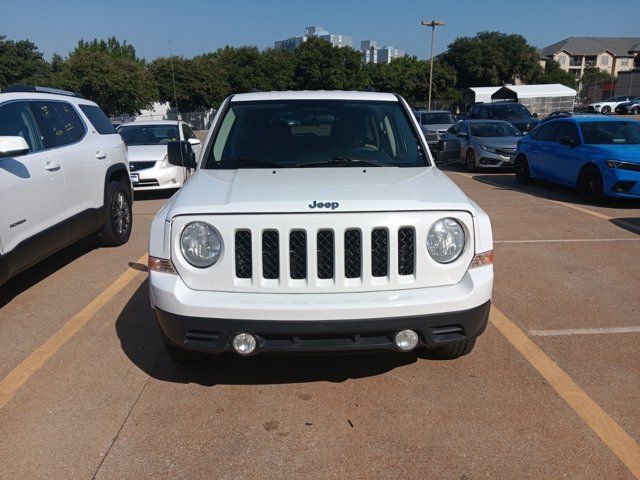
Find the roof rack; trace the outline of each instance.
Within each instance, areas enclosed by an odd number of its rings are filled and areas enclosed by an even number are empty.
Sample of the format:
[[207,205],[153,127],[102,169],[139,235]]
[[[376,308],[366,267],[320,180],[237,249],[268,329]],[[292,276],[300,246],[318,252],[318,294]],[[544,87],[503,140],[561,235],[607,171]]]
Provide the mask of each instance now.
[[80,93],[74,92],[58,89],[47,87],[27,85],[19,84],[9,86],[2,90],[2,93],[31,92],[29,93],[43,93],[61,95],[70,96],[80,98],[84,98]]

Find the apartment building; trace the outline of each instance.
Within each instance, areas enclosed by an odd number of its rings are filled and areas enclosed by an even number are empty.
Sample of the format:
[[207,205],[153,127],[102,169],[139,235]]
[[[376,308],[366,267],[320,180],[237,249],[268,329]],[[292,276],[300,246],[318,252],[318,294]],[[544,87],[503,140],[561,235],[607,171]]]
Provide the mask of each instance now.
[[361,40],[361,46],[360,50],[363,55],[363,63],[390,63],[393,59],[405,56],[406,52],[387,45],[379,49],[375,40]]
[[580,78],[587,67],[596,67],[611,74],[615,77],[619,72],[630,71],[636,66],[640,67],[640,37],[569,37],[544,48],[539,51],[543,59],[553,59],[557,61],[562,69],[574,74],[576,78]]
[[352,47],[353,43],[353,40],[351,36],[339,34],[332,34],[320,26],[310,26],[305,28],[305,35],[290,37],[286,39],[274,42],[274,48],[283,48],[292,51],[311,37],[317,37],[329,42],[334,46],[341,47]]

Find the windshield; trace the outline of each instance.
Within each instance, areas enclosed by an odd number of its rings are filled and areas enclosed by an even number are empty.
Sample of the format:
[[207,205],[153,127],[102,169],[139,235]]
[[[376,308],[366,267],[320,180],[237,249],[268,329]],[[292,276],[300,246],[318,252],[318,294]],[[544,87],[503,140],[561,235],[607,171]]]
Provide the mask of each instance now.
[[520,136],[520,131],[511,125],[505,122],[484,122],[480,123],[471,123],[470,126],[471,136],[476,137],[505,137]]
[[584,140],[586,144],[640,144],[640,123],[631,121],[613,121],[609,122],[585,122],[580,124]]
[[122,137],[125,142],[128,146],[155,145],[164,145],[171,141],[175,141],[179,140],[178,125],[162,124],[159,125],[135,125],[119,127],[117,131]]
[[256,168],[286,168],[324,166],[381,166],[414,167],[428,165],[427,159],[419,145],[419,140],[399,102],[315,100],[284,101],[232,102],[221,121],[215,141],[206,158],[205,168],[213,169]]
[[420,122],[422,125],[437,124],[452,124],[456,123],[456,119],[452,114],[448,113],[425,113],[421,114]]
[[506,104],[492,107],[491,111],[494,118],[517,118],[530,117],[531,115],[529,111],[521,104]]

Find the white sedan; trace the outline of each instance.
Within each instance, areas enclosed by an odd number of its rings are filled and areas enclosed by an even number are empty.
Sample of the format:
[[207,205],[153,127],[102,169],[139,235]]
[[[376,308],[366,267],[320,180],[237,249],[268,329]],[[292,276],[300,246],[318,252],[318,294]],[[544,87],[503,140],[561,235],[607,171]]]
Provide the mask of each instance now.
[[610,114],[615,111],[616,107],[623,103],[628,102],[636,97],[630,96],[614,96],[600,102],[596,102],[588,105],[588,111],[593,112],[599,112],[606,115]]
[[117,130],[127,145],[131,180],[135,190],[149,190],[172,189],[180,188],[189,176],[186,168],[172,165],[167,160],[167,144],[172,141],[189,141],[197,155],[201,145],[190,126],[182,121],[142,121],[125,123],[119,126]]

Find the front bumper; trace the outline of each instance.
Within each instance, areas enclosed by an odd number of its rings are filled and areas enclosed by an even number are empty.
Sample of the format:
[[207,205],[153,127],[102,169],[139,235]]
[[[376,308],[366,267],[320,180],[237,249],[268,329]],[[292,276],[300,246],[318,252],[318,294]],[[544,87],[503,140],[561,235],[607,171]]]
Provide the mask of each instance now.
[[477,337],[485,330],[490,308],[490,301],[479,306],[465,311],[406,317],[329,321],[312,321],[247,320],[189,317],[173,314],[157,309],[155,311],[157,321],[165,341],[185,349],[215,354],[219,354],[232,350],[231,344],[235,335],[241,333],[250,333],[257,339],[257,347],[254,353],[299,353],[398,350],[393,339],[396,332],[409,328],[419,334],[419,346],[434,348],[451,342]]
[[640,172],[638,171],[605,168],[603,177],[604,181],[604,189],[607,196],[619,198],[631,198],[636,199],[640,198]]
[[132,171],[132,177],[137,174],[140,182],[132,184],[135,190],[150,190],[173,189],[181,187],[184,182],[184,175],[182,167],[174,166],[163,168],[160,167],[161,161],[157,161],[153,167],[139,170]]
[[406,328],[414,329],[420,335],[420,345],[433,347],[449,342],[477,336],[484,330],[491,298],[493,279],[493,266],[486,266],[467,271],[459,283],[446,286],[400,290],[347,293],[314,293],[278,294],[198,291],[188,288],[178,275],[150,271],[149,281],[151,303],[166,341],[185,348],[213,353],[228,351],[233,335],[244,332],[256,335],[259,340],[257,352],[282,352],[376,350],[394,349],[393,333]]
[[505,155],[498,153],[494,153],[480,149],[476,149],[476,153],[477,163],[479,167],[484,168],[498,168],[513,167],[514,165],[515,152],[511,154]]

